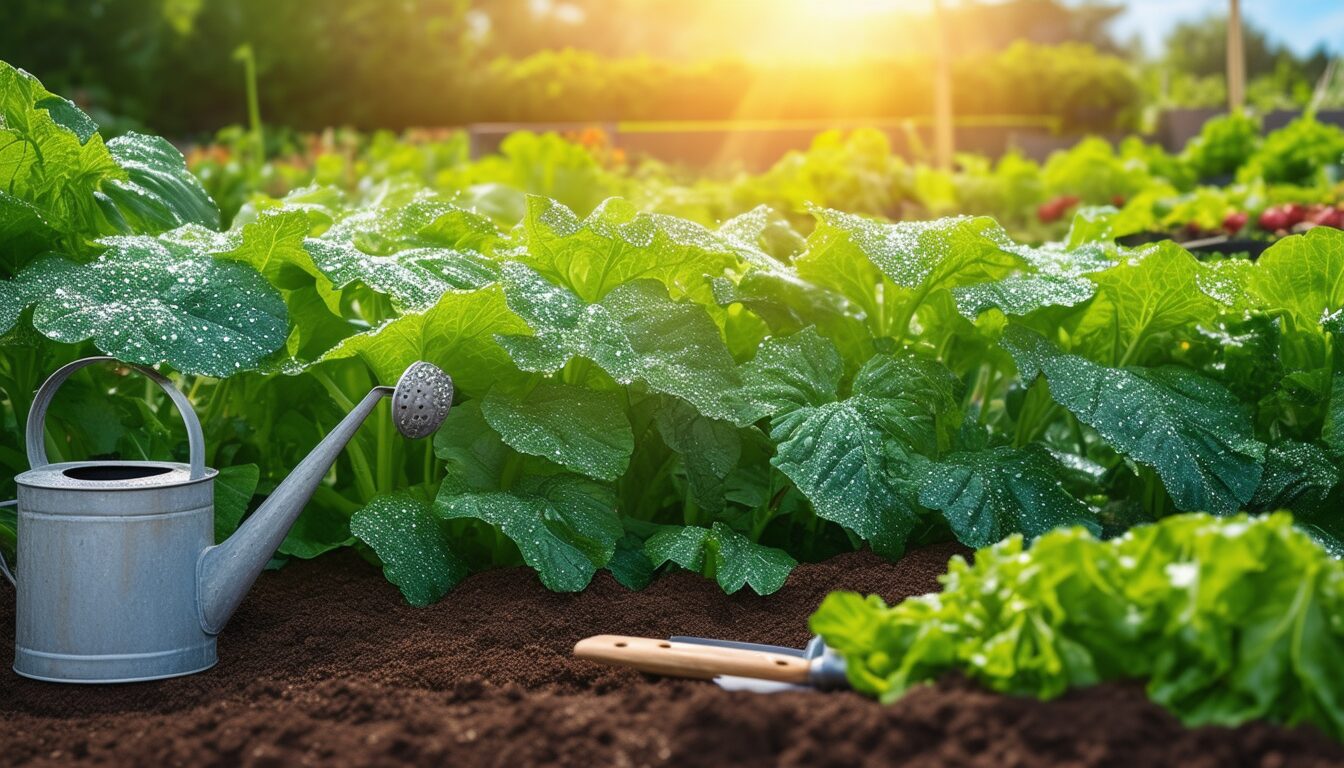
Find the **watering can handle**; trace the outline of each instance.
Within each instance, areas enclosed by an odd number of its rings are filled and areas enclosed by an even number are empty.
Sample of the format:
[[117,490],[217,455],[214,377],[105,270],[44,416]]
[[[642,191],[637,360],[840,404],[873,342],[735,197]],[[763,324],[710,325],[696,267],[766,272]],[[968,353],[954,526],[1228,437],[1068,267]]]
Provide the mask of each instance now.
[[[75,371],[95,363],[117,360],[109,356],[94,356],[74,361],[60,368],[47,379],[38,390],[33,401],[26,427],[26,445],[30,468],[35,469],[49,464],[45,448],[45,419],[47,410],[57,390]],[[184,420],[187,430],[190,455],[190,479],[199,479],[205,477],[204,456],[204,440],[201,425],[186,396],[165,377],[153,369],[138,365],[130,365],[159,385],[171,399]]]

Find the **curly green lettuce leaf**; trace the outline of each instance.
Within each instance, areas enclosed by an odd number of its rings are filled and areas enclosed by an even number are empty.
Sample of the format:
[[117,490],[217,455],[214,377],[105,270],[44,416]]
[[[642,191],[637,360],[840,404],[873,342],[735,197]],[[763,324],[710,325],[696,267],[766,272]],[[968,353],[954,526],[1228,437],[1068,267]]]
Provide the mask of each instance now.
[[1290,516],[1216,518],[1196,513],[1172,517],[1103,543],[1078,527],[1045,534],[1028,551],[1019,535],[977,552],[972,565],[954,556],[941,593],[912,598],[889,608],[878,598],[838,592],[827,597],[810,623],[846,660],[848,677],[856,688],[890,702],[915,685],[957,672],[1001,693],[1053,698],[1071,689],[1109,680],[1144,679],[1149,696],[1190,725],[1235,725],[1258,718],[1291,725],[1309,723],[1338,739],[1344,736],[1344,625],[1338,618],[1344,607],[1344,565],[1294,527]]

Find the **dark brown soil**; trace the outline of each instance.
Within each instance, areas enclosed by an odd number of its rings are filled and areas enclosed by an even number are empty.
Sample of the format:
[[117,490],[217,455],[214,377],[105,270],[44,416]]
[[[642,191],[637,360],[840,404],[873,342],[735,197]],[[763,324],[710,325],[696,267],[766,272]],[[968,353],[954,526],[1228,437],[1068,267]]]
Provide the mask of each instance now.
[[[590,634],[702,634],[792,645],[807,641],[806,618],[827,591],[838,588],[880,593],[890,600],[931,590],[954,547],[918,551],[895,565],[861,553],[798,568],[782,591],[768,598],[723,595],[709,581],[684,573],[667,576],[642,593],[629,592],[602,574],[584,594],[547,593],[528,570],[502,570],[474,576],[432,608],[409,608],[373,568],[347,553],[265,574],[220,641],[220,665],[204,674],[155,683],[100,687],[47,685],[0,672],[0,763],[254,766],[439,764],[457,766],[829,765],[1139,766],[1276,766],[1344,764],[1344,748],[1313,732],[1254,724],[1235,729],[1185,729],[1132,686],[1103,685],[1047,703],[990,694],[960,680],[913,692],[887,708],[852,693],[757,694],[722,691],[711,683],[659,680],[570,659],[573,642]],[[10,658],[14,599],[8,587],[0,591],[1,656]]]

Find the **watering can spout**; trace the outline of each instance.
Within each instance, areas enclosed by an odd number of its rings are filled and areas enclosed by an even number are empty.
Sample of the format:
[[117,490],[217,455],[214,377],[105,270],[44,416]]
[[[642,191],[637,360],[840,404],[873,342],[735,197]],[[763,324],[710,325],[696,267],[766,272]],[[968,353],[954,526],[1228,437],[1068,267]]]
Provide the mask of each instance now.
[[446,417],[452,398],[452,382],[448,375],[429,363],[417,362],[408,368],[395,387],[376,387],[336,426],[225,542],[203,551],[197,563],[197,582],[202,627],[209,633],[217,634],[227,622],[275,552],[336,459],[383,397],[392,393],[393,422],[404,436],[417,439],[432,434]]

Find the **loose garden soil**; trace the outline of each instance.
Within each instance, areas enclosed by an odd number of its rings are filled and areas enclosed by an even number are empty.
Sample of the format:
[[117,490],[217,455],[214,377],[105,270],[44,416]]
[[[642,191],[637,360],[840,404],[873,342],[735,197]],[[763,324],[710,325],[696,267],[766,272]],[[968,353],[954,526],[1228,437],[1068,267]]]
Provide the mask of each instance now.
[[[959,549],[948,546],[917,551],[895,565],[861,552],[797,568],[782,591],[766,599],[749,594],[724,596],[712,582],[684,572],[666,576],[643,592],[630,592],[602,573],[583,594],[551,594],[524,568],[476,574],[433,607],[411,608],[374,568],[347,552],[265,573],[219,642],[220,664],[204,674],[153,683],[99,687],[47,685],[0,672],[0,763],[231,766],[444,764],[454,766],[829,765],[1139,766],[1276,766],[1344,764],[1344,748],[1309,730],[1253,724],[1235,729],[1186,729],[1131,685],[1103,685],[1046,703],[991,694],[959,679],[916,691],[887,708],[853,693],[756,694],[724,691],[710,683],[656,679],[571,659],[572,643],[590,634],[699,634],[800,646],[808,639],[807,617],[829,590],[841,588],[880,593],[889,600],[933,590],[948,557]],[[12,657],[13,596],[0,589],[0,657]]]

